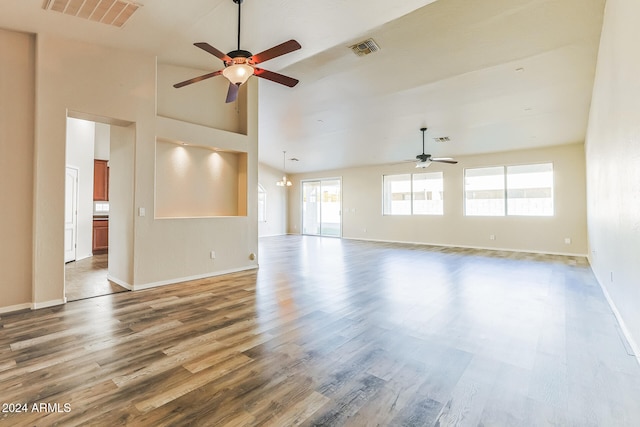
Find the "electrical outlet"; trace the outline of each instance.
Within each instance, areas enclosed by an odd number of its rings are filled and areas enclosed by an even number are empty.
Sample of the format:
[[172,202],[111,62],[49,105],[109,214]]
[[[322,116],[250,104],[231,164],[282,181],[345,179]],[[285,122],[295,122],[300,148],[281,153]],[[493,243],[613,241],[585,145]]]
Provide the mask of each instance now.
[[571,244],[571,238],[567,237],[564,239],[564,243],[567,244]]
[[210,251],[210,257],[211,259],[215,259],[216,258],[216,254],[215,251],[211,250],[213,251]]
[[490,240],[496,240],[496,238],[495,234],[491,234],[489,237]]

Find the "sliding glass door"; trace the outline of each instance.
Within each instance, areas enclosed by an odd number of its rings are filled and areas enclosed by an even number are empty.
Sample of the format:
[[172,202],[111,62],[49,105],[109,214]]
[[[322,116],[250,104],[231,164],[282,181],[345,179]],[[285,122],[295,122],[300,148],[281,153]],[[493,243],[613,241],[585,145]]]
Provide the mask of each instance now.
[[302,182],[302,234],[341,237],[341,180],[337,178]]

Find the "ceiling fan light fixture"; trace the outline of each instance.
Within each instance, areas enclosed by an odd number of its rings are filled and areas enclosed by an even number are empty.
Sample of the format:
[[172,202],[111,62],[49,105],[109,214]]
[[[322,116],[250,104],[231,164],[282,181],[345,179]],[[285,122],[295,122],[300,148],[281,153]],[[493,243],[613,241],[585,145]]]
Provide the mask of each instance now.
[[[199,76],[174,84],[173,88],[180,88],[215,76],[222,75],[230,82],[225,102],[230,103],[236,101],[240,86],[246,82],[253,75],[291,88],[298,84],[299,80],[261,68],[256,68],[255,65],[300,49],[301,45],[297,41],[292,39],[254,55],[249,51],[240,49],[241,21],[241,5],[244,0],[232,0],[238,7],[237,49],[227,53],[221,51],[205,42],[194,43],[195,46],[201,49],[223,61],[225,68]],[[114,2],[118,0],[90,0],[94,1],[109,1]],[[70,0],[76,3],[84,0]]]
[[234,64],[225,68],[222,72],[223,76],[229,80],[233,84],[237,85],[241,85],[245,83],[254,73],[254,68],[249,65],[245,64]]
[[418,161],[416,165],[416,168],[420,168],[424,169],[429,167],[431,164],[431,162],[429,161]]

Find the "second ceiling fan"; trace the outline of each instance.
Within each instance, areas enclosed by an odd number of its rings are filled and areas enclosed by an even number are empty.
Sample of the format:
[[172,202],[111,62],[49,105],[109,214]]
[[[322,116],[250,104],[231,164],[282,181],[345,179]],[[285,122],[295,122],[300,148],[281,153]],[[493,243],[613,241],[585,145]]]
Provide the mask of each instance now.
[[301,45],[295,40],[290,40],[254,55],[248,51],[240,49],[241,5],[244,0],[232,0],[238,7],[238,20],[237,49],[226,54],[205,42],[193,43],[198,47],[215,56],[223,61],[225,68],[220,70],[199,76],[173,85],[177,89],[221,74],[229,80],[229,87],[226,99],[226,103],[235,102],[240,86],[244,83],[253,75],[293,88],[299,81],[293,78],[257,67],[258,64],[294,51],[300,49]]
[[431,154],[425,154],[425,133],[427,129],[426,127],[420,128],[422,135],[422,154],[417,155],[416,158],[417,161],[416,168],[426,168],[430,166],[431,162],[436,162],[452,164],[457,164],[458,162],[453,159],[448,157],[446,158],[436,158],[431,156]]

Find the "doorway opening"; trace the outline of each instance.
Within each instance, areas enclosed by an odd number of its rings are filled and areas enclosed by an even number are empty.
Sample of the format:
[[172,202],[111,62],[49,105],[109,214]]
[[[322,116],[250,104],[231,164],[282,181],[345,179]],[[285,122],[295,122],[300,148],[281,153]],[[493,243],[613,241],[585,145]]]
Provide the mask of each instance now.
[[135,134],[134,124],[81,113],[68,112],[66,127],[65,231],[65,296],[67,301],[71,301],[127,291],[130,277],[126,273],[132,265],[130,258],[132,243],[131,232],[133,225],[133,161]]
[[328,178],[326,179],[302,181],[302,234],[309,235],[336,237],[341,237],[342,231],[341,212],[341,178]]

